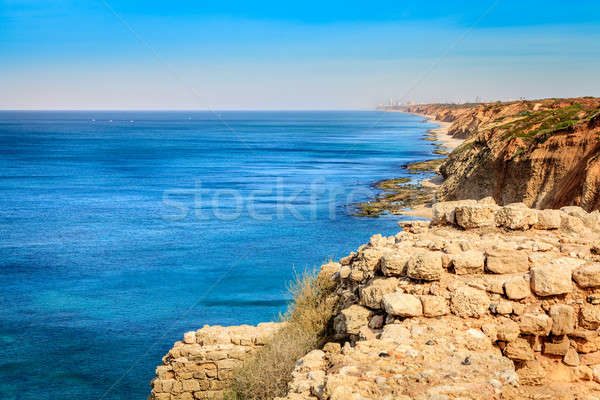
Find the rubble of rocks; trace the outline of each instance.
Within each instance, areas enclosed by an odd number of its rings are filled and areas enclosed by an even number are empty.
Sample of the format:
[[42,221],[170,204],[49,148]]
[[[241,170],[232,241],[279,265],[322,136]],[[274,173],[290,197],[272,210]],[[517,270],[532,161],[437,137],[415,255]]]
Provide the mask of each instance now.
[[[474,399],[600,399],[600,212],[588,213],[578,207],[566,207],[560,210],[535,210],[518,203],[500,207],[489,198],[478,201],[470,200],[434,204],[432,221],[413,221],[401,223],[403,230],[395,236],[385,237],[377,235],[349,256],[321,267],[321,274],[335,281],[339,312],[334,319],[335,341],[311,352],[298,361],[286,399],[294,400],[389,399],[413,400]],[[184,390],[189,396],[178,394],[154,398],[164,400],[205,398]],[[178,345],[172,351],[170,366],[179,356]],[[200,342],[195,342],[199,352],[203,347]]]

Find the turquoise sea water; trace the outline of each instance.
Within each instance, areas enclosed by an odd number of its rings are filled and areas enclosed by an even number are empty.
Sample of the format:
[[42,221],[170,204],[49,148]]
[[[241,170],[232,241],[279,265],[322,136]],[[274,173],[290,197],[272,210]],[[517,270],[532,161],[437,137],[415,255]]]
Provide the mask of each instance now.
[[179,340],[184,332],[209,324],[227,325],[272,320],[284,309],[289,298],[285,288],[293,273],[348,254],[375,233],[395,234],[400,217],[390,216],[374,219],[352,217],[352,204],[376,193],[369,185],[379,179],[409,175],[401,167],[408,162],[432,158],[430,143],[421,139],[426,130],[434,126],[415,116],[400,113],[356,112],[103,112],[0,112],[0,391],[2,399],[146,399],[155,367],[175,340]]

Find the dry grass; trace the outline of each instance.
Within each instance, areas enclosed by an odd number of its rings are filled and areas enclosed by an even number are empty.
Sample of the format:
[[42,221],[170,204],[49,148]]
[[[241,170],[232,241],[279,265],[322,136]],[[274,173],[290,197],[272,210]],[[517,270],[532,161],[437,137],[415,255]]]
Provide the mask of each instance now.
[[242,400],[265,400],[280,396],[284,396],[287,391],[287,384],[291,379],[291,374],[297,360],[312,350],[321,347],[327,339],[330,331],[330,322],[333,316],[334,298],[330,295],[334,284],[324,279],[318,279],[314,273],[305,272],[297,276],[294,283],[289,289],[293,296],[293,302],[287,312],[280,318],[287,324],[277,332],[265,346],[258,351],[238,369],[234,371],[231,398]]

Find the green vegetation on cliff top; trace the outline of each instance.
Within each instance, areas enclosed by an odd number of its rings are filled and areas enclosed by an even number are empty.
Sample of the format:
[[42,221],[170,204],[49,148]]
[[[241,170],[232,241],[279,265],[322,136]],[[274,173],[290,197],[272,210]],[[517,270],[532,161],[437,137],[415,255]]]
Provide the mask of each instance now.
[[519,118],[508,123],[498,126],[497,129],[507,130],[503,137],[508,139],[517,137],[529,141],[543,142],[549,138],[554,133],[571,128],[580,121],[589,120],[600,112],[599,108],[593,109],[587,109],[578,103],[561,108],[543,109],[538,111],[526,110],[520,112],[517,116]]

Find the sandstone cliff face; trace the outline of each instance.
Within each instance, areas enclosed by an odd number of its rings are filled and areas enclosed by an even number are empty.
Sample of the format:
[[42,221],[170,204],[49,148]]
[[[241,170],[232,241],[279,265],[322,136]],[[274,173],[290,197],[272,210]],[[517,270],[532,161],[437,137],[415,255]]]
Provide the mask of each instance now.
[[468,139],[450,155],[440,170],[446,180],[438,192],[438,200],[456,200],[491,196],[500,204],[519,202],[538,208],[558,208],[569,205],[578,205],[589,211],[600,208],[600,100],[591,98],[531,101],[463,106],[433,105],[409,107],[408,111],[434,115],[441,120],[454,122],[448,131],[452,136]]

